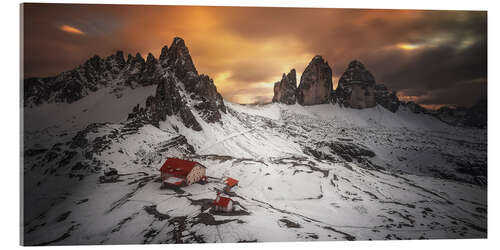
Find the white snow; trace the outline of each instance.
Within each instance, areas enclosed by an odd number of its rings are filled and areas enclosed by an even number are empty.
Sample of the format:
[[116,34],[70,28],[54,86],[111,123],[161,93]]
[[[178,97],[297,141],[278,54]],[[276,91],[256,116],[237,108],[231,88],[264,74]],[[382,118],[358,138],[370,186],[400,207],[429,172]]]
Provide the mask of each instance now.
[[[207,123],[194,113],[203,130],[199,132],[187,128],[175,117],[170,117],[157,128],[147,124],[135,133],[113,138],[110,144],[96,156],[100,163],[117,169],[120,177],[116,183],[98,183],[98,174],[87,174],[83,180],[67,179],[73,165],[84,157],[73,159],[54,175],[45,173],[46,169],[56,168],[60,157],[42,167],[35,166],[44,156],[25,157],[25,221],[26,241],[34,244],[48,242],[57,238],[73,227],[68,237],[53,244],[101,244],[198,242],[281,241],[368,239],[469,238],[485,238],[486,219],[486,187],[433,177],[431,167],[454,172],[454,165],[444,159],[441,153],[473,155],[481,158],[486,154],[467,143],[486,142],[486,131],[451,127],[430,116],[412,113],[404,108],[393,114],[381,107],[361,110],[343,108],[330,104],[311,106],[273,104],[261,105],[240,105],[226,102],[229,112],[223,115],[220,123]],[[51,148],[53,144],[68,137],[55,137],[43,132],[45,128],[54,126],[82,128],[89,122],[111,122],[86,136],[90,142],[123,130],[124,113],[151,94],[152,88],[139,88],[126,92],[119,100],[107,91],[95,93],[74,104],[53,104],[25,110],[25,125],[29,130],[26,148]],[[208,184],[192,184],[179,192],[160,188],[159,169],[166,157],[179,157],[198,161],[207,167]],[[370,161],[386,169],[368,169],[357,161],[347,162],[326,146],[316,148],[315,142],[345,142],[359,143],[377,154]],[[240,181],[233,198],[236,208],[250,213],[231,215],[211,214],[202,204],[208,204],[224,186],[223,179],[229,176]],[[164,144],[182,134],[194,148],[195,154],[186,153],[180,146],[164,149]],[[337,161],[318,159],[304,152],[305,145],[336,157]],[[67,211],[71,212],[67,219],[57,222],[60,215]],[[61,112],[56,121],[48,119],[52,115]],[[215,221],[203,221],[199,216],[208,216]],[[93,116],[99,110],[106,115]],[[28,138],[50,138],[45,140]]]

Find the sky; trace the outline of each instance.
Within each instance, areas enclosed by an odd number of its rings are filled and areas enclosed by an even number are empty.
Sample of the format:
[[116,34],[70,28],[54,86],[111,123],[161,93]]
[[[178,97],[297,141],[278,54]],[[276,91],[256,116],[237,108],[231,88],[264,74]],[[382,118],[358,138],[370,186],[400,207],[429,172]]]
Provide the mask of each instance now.
[[375,10],[351,9],[230,7],[119,5],[34,4],[23,4],[24,77],[42,77],[56,75],[61,72],[73,69],[94,55],[105,57],[119,50],[132,54],[141,53],[145,58],[148,52],[158,57],[163,46],[170,45],[174,37],[182,37],[188,47],[197,70],[213,78],[219,92],[229,101],[239,103],[265,103],[272,99],[274,82],[280,80],[283,73],[288,73],[292,68],[296,68],[298,84],[302,72],[315,55],[320,55],[327,60],[333,72],[334,88],[350,61],[356,59],[361,61],[374,76],[377,81],[396,91],[401,100],[414,101],[428,108],[436,108],[444,105],[459,106],[470,106],[487,95],[487,13],[478,11]]

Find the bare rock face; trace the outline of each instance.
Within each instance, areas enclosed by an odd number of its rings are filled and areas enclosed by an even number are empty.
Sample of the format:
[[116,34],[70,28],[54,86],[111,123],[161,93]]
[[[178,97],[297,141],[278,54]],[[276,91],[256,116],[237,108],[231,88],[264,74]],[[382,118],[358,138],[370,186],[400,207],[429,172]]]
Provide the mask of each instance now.
[[298,85],[296,96],[298,103],[302,105],[314,105],[319,104],[330,103],[331,99],[332,89],[332,71],[330,67],[326,61],[320,56],[315,56],[306,68],[301,77],[299,87]]
[[[147,100],[145,108],[137,106],[129,117],[129,119],[138,119],[152,124],[159,127],[159,121],[165,121],[168,116],[176,115],[180,118],[185,126],[197,131],[203,129],[193,114],[198,114],[201,119],[208,123],[220,122],[222,117],[221,113],[227,112],[222,96],[218,92],[213,80],[208,76],[203,74],[199,75],[194,65],[188,50],[183,40],[179,37],[175,38],[170,47],[164,46],[158,61],[151,55],[149,55],[145,67],[147,72],[156,73],[154,72],[167,73],[157,79],[158,85],[155,96],[150,96]],[[192,110],[186,105],[190,101]]]
[[286,104],[291,105],[296,103],[296,94],[297,88],[296,73],[295,69],[292,69],[287,75],[283,74],[281,81],[276,82],[274,85],[274,95],[272,101],[273,102],[277,102]]
[[195,75],[199,75],[195,67],[189,52],[188,48],[187,48],[183,39],[178,37],[175,37],[169,49],[166,49],[166,45],[162,50],[160,57],[160,64],[164,67],[171,71],[175,74],[177,78],[183,81],[188,74],[191,73]]
[[410,101],[403,104],[403,105],[407,107],[410,111],[416,114],[421,114],[419,113],[425,114],[429,114],[430,112],[430,111],[418,104],[412,101]]
[[395,91],[389,91],[384,84],[377,84],[375,87],[375,95],[376,103],[382,106],[390,111],[394,113],[398,110],[401,103],[398,98]]
[[169,75],[158,80],[156,92],[154,96],[149,96],[146,101],[146,106],[144,107],[137,105],[129,115],[127,119],[140,121],[143,123],[150,123],[159,128],[159,121],[165,121],[170,116],[178,116],[185,126],[196,131],[201,131],[202,129],[200,125],[187,105],[187,102],[180,93],[180,89],[176,85],[175,79]]
[[218,92],[216,87],[212,79],[209,76],[201,74],[203,75],[190,75],[186,77],[185,82],[185,88],[187,92],[191,94],[190,97],[195,102],[194,108],[199,112],[202,119],[209,123],[218,122],[221,118],[221,112],[226,113],[226,109],[223,98]]
[[183,39],[176,37],[165,55],[160,56],[160,64],[164,66],[168,71],[173,72],[180,81],[184,83],[185,89],[195,103],[194,107],[204,121],[211,123],[220,121],[221,117],[221,112],[226,113],[226,108],[222,97],[218,91],[212,79],[208,76],[203,74],[199,75],[194,65],[187,47],[186,47]]
[[336,96],[338,103],[346,107],[356,108],[360,109],[373,107],[376,106],[375,91],[375,80],[372,74],[367,70],[361,62],[355,60],[350,62],[348,67],[339,80],[338,86],[336,92]]

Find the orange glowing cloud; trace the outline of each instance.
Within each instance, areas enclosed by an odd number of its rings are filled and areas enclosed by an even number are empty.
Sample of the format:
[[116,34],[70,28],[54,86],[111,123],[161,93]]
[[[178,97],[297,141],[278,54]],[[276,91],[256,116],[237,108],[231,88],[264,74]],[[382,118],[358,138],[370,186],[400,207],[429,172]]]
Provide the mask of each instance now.
[[[134,55],[138,52],[145,57],[150,51],[157,59],[164,45],[169,45],[174,37],[182,37],[185,41],[198,72],[210,76],[225,100],[237,103],[268,102],[272,100],[274,83],[293,68],[297,71],[297,84],[306,66],[315,55],[322,55],[332,68],[334,88],[350,61],[354,59],[361,60],[379,82],[411,99],[423,104],[439,104],[443,102],[441,96],[429,94],[438,87],[450,96],[446,103],[468,105],[464,100],[474,99],[466,85],[474,79],[481,79],[476,86],[485,94],[486,70],[486,12],[398,10],[330,9],[326,8],[281,8],[182,6],[43,4],[24,4],[25,77],[53,76],[76,67],[94,55],[105,57],[119,50]],[[55,29],[48,24],[58,24]]]
[[398,48],[404,50],[414,50],[419,48],[420,47],[419,45],[404,43],[402,43],[397,45]]
[[63,25],[60,27],[60,31],[61,30],[68,33],[80,35],[85,35],[85,33],[78,29],[74,27],[67,25]]

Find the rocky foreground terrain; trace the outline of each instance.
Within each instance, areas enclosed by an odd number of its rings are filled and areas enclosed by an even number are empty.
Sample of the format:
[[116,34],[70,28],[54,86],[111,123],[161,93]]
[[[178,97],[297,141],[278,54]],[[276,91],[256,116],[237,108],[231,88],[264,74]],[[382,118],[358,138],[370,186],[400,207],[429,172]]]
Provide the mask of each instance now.
[[[165,46],[158,60],[149,54],[145,61],[139,54],[126,60],[121,52],[105,58],[94,57],[77,68],[54,77],[26,79],[24,83],[23,178],[24,191],[23,242],[28,245],[117,244],[166,243],[241,242],[463,238],[485,238],[487,233],[487,136],[485,118],[485,103],[471,108],[429,111],[413,103],[400,102],[393,92],[365,77],[371,84],[359,88],[358,72],[365,72],[358,63],[353,64],[350,86],[355,90],[373,88],[374,100],[362,99],[369,107],[357,107],[345,90],[339,99],[336,92],[327,87],[329,64],[316,56],[298,87],[294,69],[275,85],[274,103],[259,105],[241,105],[224,101],[210,77],[198,73],[182,39],[176,37],[170,47]],[[208,182],[175,190],[160,189],[159,168],[168,156],[198,161],[207,167]],[[225,177],[237,178],[241,183],[229,193],[237,209],[229,213],[213,212],[211,204]],[[117,178],[104,181],[102,177],[110,168],[117,169]]]

